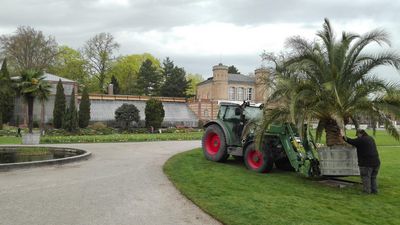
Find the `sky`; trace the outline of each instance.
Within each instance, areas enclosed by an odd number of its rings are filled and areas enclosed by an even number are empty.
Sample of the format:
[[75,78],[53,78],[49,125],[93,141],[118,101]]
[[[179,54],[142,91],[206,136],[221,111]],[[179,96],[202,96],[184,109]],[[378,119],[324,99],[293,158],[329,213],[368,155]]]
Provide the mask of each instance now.
[[[150,53],[161,60],[168,56],[179,66],[184,68],[189,73],[197,73],[206,78],[212,75],[212,66],[219,63],[236,66],[242,74],[248,74],[263,65],[260,55],[263,51],[278,53],[284,49],[286,38],[297,35],[313,41],[316,32],[322,28],[324,18],[328,18],[338,35],[344,30],[362,34],[376,28],[385,29],[390,35],[391,49],[400,53],[400,1],[392,0],[337,0],[333,1],[319,0],[284,0],[280,1],[262,0],[0,0],[0,34],[12,34],[18,26],[31,26],[47,35],[53,35],[60,45],[67,45],[77,49],[81,48],[88,39],[101,32],[110,32],[121,46],[117,55]],[[389,81],[400,82],[400,73],[394,69],[386,67],[376,71],[377,75]],[[369,51],[379,51],[378,47],[374,46]],[[383,50],[389,50],[384,45]]]

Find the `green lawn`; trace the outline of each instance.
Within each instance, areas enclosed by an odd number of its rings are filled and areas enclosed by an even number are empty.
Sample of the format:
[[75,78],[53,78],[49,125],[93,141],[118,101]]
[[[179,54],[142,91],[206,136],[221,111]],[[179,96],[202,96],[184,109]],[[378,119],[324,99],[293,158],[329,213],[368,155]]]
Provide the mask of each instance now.
[[[202,132],[190,132],[186,133],[175,133],[137,134],[122,134],[100,135],[93,135],[71,136],[41,136],[41,144],[71,143],[87,143],[122,142],[130,142],[153,141],[181,140],[200,140],[202,136]],[[0,144],[21,144],[21,138],[14,137],[8,136],[0,136]]]
[[200,149],[189,151],[173,156],[164,166],[164,171],[170,179],[181,192],[208,213],[225,224],[239,225],[283,224],[392,224],[400,224],[400,147],[379,147],[382,164],[379,176],[379,195],[362,195],[360,185],[340,189],[323,185],[316,180],[303,177],[299,174],[274,170],[271,174],[260,174],[252,172],[246,169],[243,163],[230,160],[226,163],[217,163],[205,160]]
[[[388,135],[388,133],[384,130],[377,130],[375,136],[373,136],[373,131],[371,130],[366,130],[366,132],[374,138],[378,146],[400,146],[400,142],[396,140],[392,137]],[[357,131],[353,130],[348,130],[346,135],[351,138],[356,138],[355,133]],[[325,143],[325,134],[323,134],[321,139],[321,143]]]
[[0,144],[21,144],[22,141],[20,137],[8,136],[0,136]]

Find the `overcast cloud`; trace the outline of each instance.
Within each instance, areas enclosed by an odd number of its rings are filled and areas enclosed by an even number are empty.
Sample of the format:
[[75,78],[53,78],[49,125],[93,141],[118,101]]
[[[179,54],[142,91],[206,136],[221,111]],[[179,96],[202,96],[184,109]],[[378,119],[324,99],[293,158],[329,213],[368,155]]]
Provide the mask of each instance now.
[[[122,46],[118,54],[138,54],[149,52],[161,60],[168,56],[173,59],[178,66],[185,67],[187,72],[202,74],[205,78],[211,75],[211,67],[220,62],[229,65],[234,65],[244,74],[252,72],[262,63],[259,55],[265,50],[269,52],[278,52],[282,49],[286,38],[296,34],[313,40],[316,31],[320,29],[324,18],[328,17],[337,33],[343,30],[363,33],[375,28],[383,28],[391,34],[392,47],[400,53],[400,1],[386,0],[338,0],[334,1],[314,0],[285,0],[281,1],[261,0],[116,0],[1,0],[0,27],[0,34],[13,33],[19,25],[28,25],[42,31],[47,35],[55,36],[59,44],[65,44],[75,48],[80,48],[88,38],[100,32],[111,32]],[[400,81],[400,74],[393,69],[378,70],[387,80]]]

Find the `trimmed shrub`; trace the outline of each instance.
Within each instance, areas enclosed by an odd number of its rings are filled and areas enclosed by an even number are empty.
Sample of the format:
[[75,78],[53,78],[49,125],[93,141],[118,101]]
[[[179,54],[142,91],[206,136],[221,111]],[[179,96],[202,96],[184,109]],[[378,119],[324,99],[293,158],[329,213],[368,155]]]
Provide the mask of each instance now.
[[160,128],[164,118],[165,114],[165,112],[161,101],[153,98],[146,102],[145,111],[145,124],[147,128],[153,127],[155,129]]
[[127,130],[132,122],[139,122],[140,118],[139,111],[136,106],[132,104],[128,104],[124,103],[123,105],[118,108],[115,112],[115,118],[118,123],[120,123],[123,130]]
[[71,95],[70,104],[66,111],[66,112],[64,116],[63,129],[65,129],[70,132],[74,132],[77,130],[78,126],[78,115],[75,103],[75,91],[73,87]]
[[54,128],[61,128],[63,124],[65,112],[66,110],[66,100],[64,92],[64,89],[62,84],[61,79],[60,79],[57,85],[55,101],[54,105],[53,116],[53,124]]
[[81,101],[79,107],[79,127],[81,128],[85,128],[89,125],[90,117],[90,107],[91,105],[87,88],[85,87],[83,91]]
[[94,123],[88,127],[94,130],[99,130],[107,128],[107,125],[102,122],[96,122]]

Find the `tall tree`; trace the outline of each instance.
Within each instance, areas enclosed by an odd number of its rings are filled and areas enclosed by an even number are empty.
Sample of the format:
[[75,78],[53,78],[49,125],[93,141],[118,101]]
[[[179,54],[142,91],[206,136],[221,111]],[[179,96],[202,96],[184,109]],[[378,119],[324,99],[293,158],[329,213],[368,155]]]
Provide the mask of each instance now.
[[64,90],[61,79],[58,82],[56,90],[56,94],[55,99],[53,113],[53,126],[58,129],[62,127],[63,119],[64,121],[64,116],[66,109],[66,100]]
[[21,75],[17,81],[17,90],[18,94],[24,98],[27,103],[28,107],[28,121],[29,133],[32,133],[33,125],[33,113],[34,101],[36,97],[41,96],[41,98],[49,92],[49,87],[48,82],[44,80],[44,76],[42,72],[33,70],[27,70],[23,72],[22,71]]
[[82,85],[86,85],[89,79],[89,75],[87,70],[88,62],[85,60],[80,52],[74,49],[67,46],[59,46],[59,53],[56,58],[53,64],[49,67],[47,71],[62,77],[76,81]]
[[113,55],[115,51],[119,49],[119,44],[115,41],[113,36],[109,33],[99,33],[87,41],[83,49],[84,57],[88,61],[89,65],[89,71],[92,75],[98,79],[98,86],[100,91],[104,91],[104,86],[107,73],[110,69],[112,63],[114,59]]
[[190,97],[196,96],[197,90],[197,84],[203,81],[205,79],[199,74],[187,74],[186,78],[189,83],[188,88],[186,92],[186,94],[189,98]]
[[144,61],[148,59],[152,61],[153,65],[158,69],[160,69],[160,62],[155,57],[148,53],[142,54],[136,54],[119,57],[115,63],[113,63],[112,67],[109,73],[114,75],[119,82],[120,88],[120,94],[137,94],[137,81],[138,75],[140,68]]
[[400,89],[374,76],[372,71],[379,66],[388,65],[400,70],[400,57],[397,53],[390,51],[379,52],[372,54],[364,49],[374,42],[382,45],[390,43],[386,32],[379,30],[373,30],[363,35],[343,32],[340,39],[337,39],[330,24],[329,20],[325,19],[322,30],[317,33],[317,40],[313,42],[297,37],[290,38],[287,43],[291,51],[290,56],[277,65],[274,89],[269,100],[275,107],[266,111],[266,123],[279,119],[288,120],[301,126],[306,122],[318,120],[317,139],[321,137],[322,131],[326,131],[326,141],[328,146],[344,144],[340,130],[344,130],[344,126],[350,122],[358,126],[359,122],[357,117],[362,115],[370,118],[374,121],[383,121],[389,134],[399,140],[399,134],[390,119],[398,120],[400,116]]
[[233,65],[232,65],[228,67],[228,73],[231,74],[240,74],[239,70]]
[[63,128],[68,131],[71,132],[73,132],[77,130],[78,126],[78,115],[75,102],[75,90],[73,87],[72,92],[70,98],[70,102],[69,106],[66,111],[63,122]]
[[153,64],[151,60],[148,59],[144,61],[139,70],[138,76],[137,87],[137,92],[139,95],[154,96],[158,95],[160,91],[160,89],[162,82],[162,76],[161,74]]
[[0,129],[2,129],[3,123],[5,123],[9,122],[12,117],[13,113],[14,105],[14,98],[15,94],[7,67],[7,62],[6,57],[3,61],[0,72]]
[[28,26],[22,26],[17,28],[15,34],[11,35],[2,35],[0,38],[0,47],[3,53],[9,60],[11,67],[18,73],[22,73],[28,70],[42,71],[48,67],[55,59],[58,53],[58,47],[57,43],[54,38],[50,36],[46,37],[41,31],[37,31],[33,28]]
[[159,128],[160,128],[164,118],[165,114],[165,113],[162,102],[161,101],[157,99],[152,98],[146,102],[145,111],[145,124],[147,128],[153,127],[154,129]]
[[91,105],[87,88],[85,87],[83,90],[80,104],[79,105],[79,127],[81,128],[85,128],[89,125],[90,117],[90,105]]
[[173,97],[185,97],[189,82],[186,79],[186,73],[183,68],[180,68],[174,65],[173,61],[171,61],[168,57],[164,60],[163,64],[162,73],[165,81],[161,89],[161,94],[162,96]]
[[116,94],[120,94],[120,90],[119,83],[115,76],[113,75],[112,75],[110,84],[111,83],[113,86],[113,93]]

